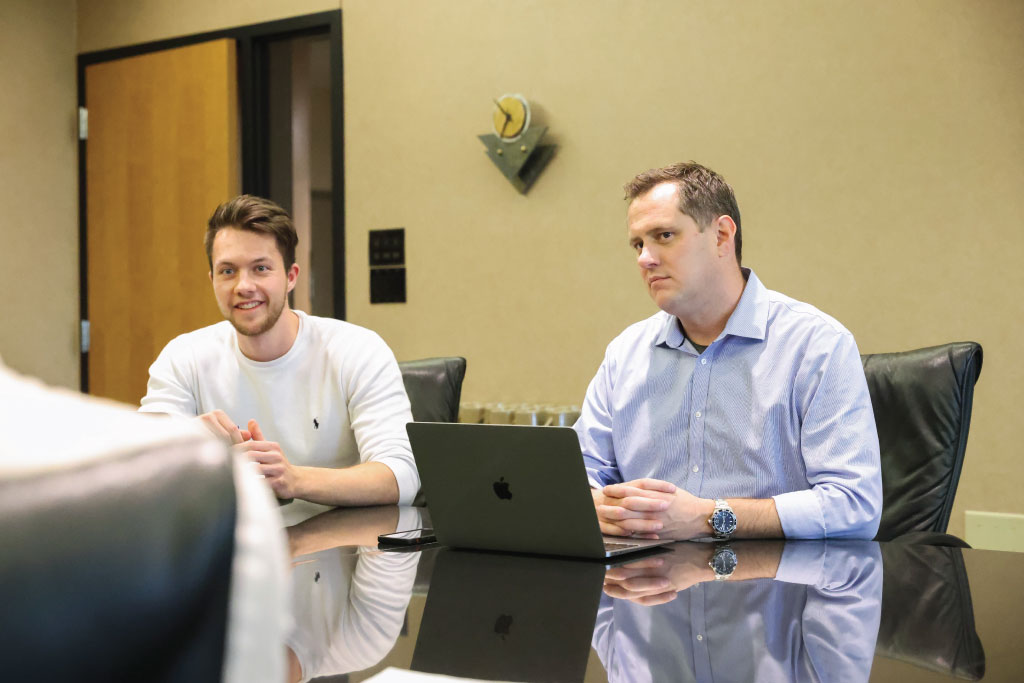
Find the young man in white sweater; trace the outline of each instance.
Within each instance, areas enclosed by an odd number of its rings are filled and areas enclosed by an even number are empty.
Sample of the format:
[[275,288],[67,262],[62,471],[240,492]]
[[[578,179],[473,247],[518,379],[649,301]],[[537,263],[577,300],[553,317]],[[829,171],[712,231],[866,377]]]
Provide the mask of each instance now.
[[195,417],[255,462],[278,498],[294,498],[330,506],[410,503],[419,488],[419,479],[404,426],[413,419],[396,358],[376,333],[342,321],[312,316],[289,308],[288,297],[300,273],[294,257],[298,237],[288,213],[271,201],[243,194],[219,206],[210,218],[205,240],[214,294],[225,321],[177,337],[166,346],[151,367],[147,391],[139,411]]

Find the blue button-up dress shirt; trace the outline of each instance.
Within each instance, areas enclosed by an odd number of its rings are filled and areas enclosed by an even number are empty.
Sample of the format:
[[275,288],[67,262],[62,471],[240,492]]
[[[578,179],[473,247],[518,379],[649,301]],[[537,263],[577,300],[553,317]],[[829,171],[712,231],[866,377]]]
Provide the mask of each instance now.
[[879,522],[882,499],[878,438],[867,385],[854,336],[839,323],[814,307],[765,288],[753,272],[743,268],[748,283],[722,334],[700,353],[683,333],[677,319],[664,311],[629,327],[608,346],[605,358],[588,389],[577,430],[591,484],[596,487],[648,477],[669,481],[701,498],[773,498],[787,538],[874,538]]

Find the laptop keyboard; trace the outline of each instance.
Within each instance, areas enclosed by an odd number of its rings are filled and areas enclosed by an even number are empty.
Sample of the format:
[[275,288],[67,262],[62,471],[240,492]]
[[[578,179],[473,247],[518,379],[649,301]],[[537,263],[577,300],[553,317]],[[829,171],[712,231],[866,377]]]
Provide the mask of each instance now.
[[639,547],[639,544],[634,543],[630,543],[614,542],[604,541],[604,549],[607,551],[614,551],[626,549],[631,548]]

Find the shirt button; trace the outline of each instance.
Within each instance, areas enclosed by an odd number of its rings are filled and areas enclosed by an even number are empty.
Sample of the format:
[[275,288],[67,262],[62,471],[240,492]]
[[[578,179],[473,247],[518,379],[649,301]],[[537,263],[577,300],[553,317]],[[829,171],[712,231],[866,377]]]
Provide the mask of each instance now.
[[695,474],[696,473],[699,471],[699,466],[693,466],[692,470]]
[[697,640],[700,641],[704,640],[703,639],[703,635],[699,634],[697,636]]
[[701,417],[701,411],[697,411],[695,414],[696,417],[699,418]]
[[706,365],[707,361],[706,357],[701,359],[701,364],[704,365]]

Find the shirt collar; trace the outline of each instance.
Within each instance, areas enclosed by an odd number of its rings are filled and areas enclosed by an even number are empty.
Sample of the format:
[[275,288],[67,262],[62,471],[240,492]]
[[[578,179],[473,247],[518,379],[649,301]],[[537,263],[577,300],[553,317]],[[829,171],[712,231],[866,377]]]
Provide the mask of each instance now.
[[766,332],[769,309],[769,298],[767,289],[752,270],[748,268],[741,268],[747,283],[736,307],[728,320],[725,328],[719,338],[729,335],[754,339],[764,341]]
[[671,348],[679,348],[685,343],[685,338],[678,320],[674,315],[666,313],[664,315],[665,320],[655,343],[658,346],[667,346]]
[[[740,299],[718,340],[728,335],[764,341],[769,309],[768,291],[750,268],[741,268],[746,284]],[[666,346],[680,349],[686,340],[677,318],[670,314],[666,314],[664,323],[655,342],[656,346]]]

